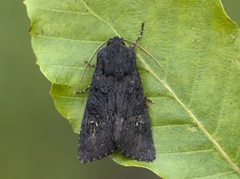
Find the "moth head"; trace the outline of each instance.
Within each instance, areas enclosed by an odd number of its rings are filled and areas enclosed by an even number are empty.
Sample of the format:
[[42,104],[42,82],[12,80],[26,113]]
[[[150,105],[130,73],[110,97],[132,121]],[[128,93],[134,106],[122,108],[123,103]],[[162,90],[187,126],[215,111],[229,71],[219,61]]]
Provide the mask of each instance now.
[[122,38],[120,38],[117,36],[114,37],[109,39],[109,42],[108,40],[107,46],[110,45],[114,44],[118,44],[125,45],[125,44]]

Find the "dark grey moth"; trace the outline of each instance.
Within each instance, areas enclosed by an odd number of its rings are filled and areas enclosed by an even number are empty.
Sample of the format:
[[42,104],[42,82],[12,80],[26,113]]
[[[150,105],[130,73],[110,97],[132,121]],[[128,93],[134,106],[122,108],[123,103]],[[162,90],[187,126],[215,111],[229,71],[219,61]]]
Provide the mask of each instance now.
[[108,155],[117,150],[123,155],[129,158],[141,161],[152,162],[155,158],[155,150],[148,111],[140,77],[136,64],[136,56],[134,49],[138,40],[129,47],[125,45],[124,40],[118,37],[112,37],[107,43],[106,47],[102,48],[97,54],[97,62],[91,84],[80,132],[78,151],[79,160],[83,163],[90,162]]

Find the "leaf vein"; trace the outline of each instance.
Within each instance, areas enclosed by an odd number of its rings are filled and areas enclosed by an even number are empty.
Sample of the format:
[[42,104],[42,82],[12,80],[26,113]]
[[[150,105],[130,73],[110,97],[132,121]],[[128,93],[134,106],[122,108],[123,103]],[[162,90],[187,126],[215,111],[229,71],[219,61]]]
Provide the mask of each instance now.
[[225,175],[234,174],[234,172],[232,171],[228,171],[230,172],[222,172],[217,174],[204,176],[202,177],[195,177],[190,179],[202,179],[211,177],[212,178],[217,178],[215,177],[219,178],[221,176]]
[[82,4],[88,9],[90,13],[101,21],[103,22],[111,28],[114,33],[118,36],[120,36],[117,31],[116,31],[112,25],[109,24],[111,23],[109,23],[103,19],[101,17],[91,10],[91,8],[82,0],[81,0]]
[[165,82],[159,77],[158,76],[141,57],[140,59],[141,61],[152,75],[170,92],[175,99],[189,115],[197,125],[198,127],[206,136],[213,144],[217,150],[222,156],[232,167],[237,173],[240,173],[240,168],[237,167],[237,166],[231,159],[223,149],[218,143],[204,127],[201,123],[188,107],[181,101],[169,85]]

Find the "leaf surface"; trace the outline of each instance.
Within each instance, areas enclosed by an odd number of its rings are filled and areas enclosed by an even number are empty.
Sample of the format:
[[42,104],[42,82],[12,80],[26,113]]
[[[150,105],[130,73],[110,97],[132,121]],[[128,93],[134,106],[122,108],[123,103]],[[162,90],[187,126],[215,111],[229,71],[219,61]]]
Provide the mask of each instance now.
[[[138,44],[154,57],[164,70],[166,74],[141,50],[136,48],[138,69],[139,69],[145,94],[149,98],[155,102],[149,105],[149,110],[157,155],[157,159],[153,163],[139,162],[125,158],[121,155],[116,153],[111,156],[117,163],[127,166],[138,166],[148,168],[160,176],[168,178],[240,178],[240,79],[239,30],[237,26],[225,13],[219,0],[173,0],[151,1],[125,1],[108,0],[104,1],[90,0],[86,1],[80,0],[64,0],[60,2],[55,0],[25,0],[31,23],[32,46],[37,58],[37,62],[42,72],[52,84],[51,94],[57,109],[72,124],[74,132],[79,132],[81,122],[87,98],[87,93],[79,95],[73,94],[78,85],[82,73],[86,65],[84,61],[89,59],[98,46],[114,36],[119,36],[128,40],[134,41],[139,33],[141,22],[146,22],[143,37]],[[80,87],[82,89],[86,88],[90,83],[94,69],[88,68]]]

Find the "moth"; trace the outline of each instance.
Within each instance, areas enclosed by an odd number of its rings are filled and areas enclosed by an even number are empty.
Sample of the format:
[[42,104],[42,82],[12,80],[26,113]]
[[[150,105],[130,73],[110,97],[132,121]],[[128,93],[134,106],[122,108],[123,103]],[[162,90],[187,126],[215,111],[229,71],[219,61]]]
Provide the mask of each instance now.
[[129,46],[126,46],[123,39],[116,36],[108,40],[105,47],[99,50],[97,54],[97,62],[92,80],[85,110],[81,126],[78,149],[78,157],[81,162],[85,163],[93,161],[109,155],[118,150],[123,156],[140,161],[150,162],[154,160],[156,155],[152,133],[150,120],[141,81],[136,63],[136,55],[134,51],[134,48],[142,35],[144,24],[142,24],[142,28],[139,36],[136,41]]

